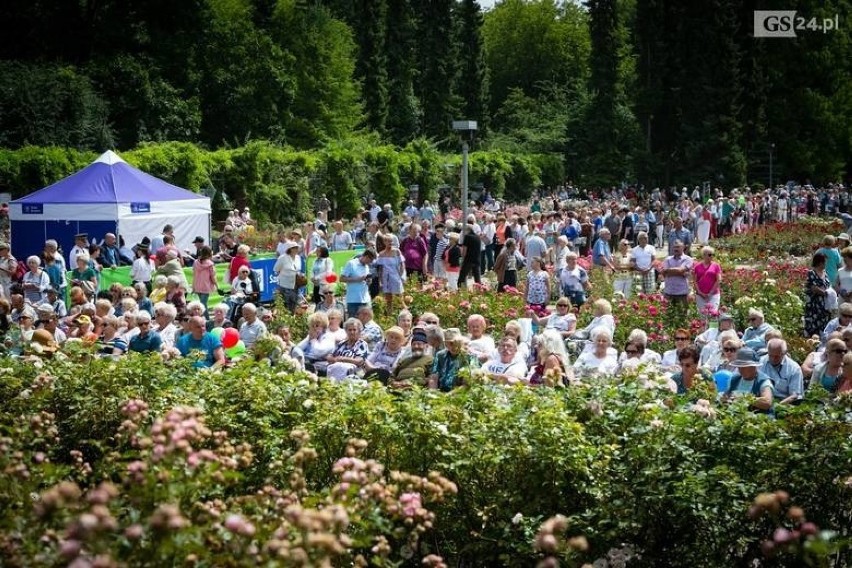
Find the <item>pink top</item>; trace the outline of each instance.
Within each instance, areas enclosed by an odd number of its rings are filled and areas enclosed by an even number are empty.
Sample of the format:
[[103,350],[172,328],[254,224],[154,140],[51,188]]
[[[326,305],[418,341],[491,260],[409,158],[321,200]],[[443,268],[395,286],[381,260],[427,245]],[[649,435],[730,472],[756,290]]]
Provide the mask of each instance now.
[[693,267],[695,278],[696,286],[699,292],[703,294],[716,294],[719,290],[719,284],[721,273],[721,268],[719,264],[715,262],[711,262],[709,266],[702,262],[697,264]]
[[214,292],[217,288],[215,269],[213,261],[209,259],[203,260],[196,260],[193,265],[193,279],[192,288],[195,293],[209,294]]

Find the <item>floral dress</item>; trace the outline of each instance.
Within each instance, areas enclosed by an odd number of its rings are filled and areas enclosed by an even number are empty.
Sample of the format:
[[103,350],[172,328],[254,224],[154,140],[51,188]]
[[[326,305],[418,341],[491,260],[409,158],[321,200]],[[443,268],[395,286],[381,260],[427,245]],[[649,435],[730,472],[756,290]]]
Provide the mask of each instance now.
[[543,270],[529,272],[527,276],[527,303],[533,305],[545,305],[549,301],[547,285],[549,277],[549,273]]
[[825,296],[819,294],[814,291],[814,287],[818,287],[825,290],[831,286],[827,274],[819,275],[813,269],[809,269],[807,276],[807,280],[805,290],[805,299],[804,320],[805,336],[809,337],[821,334],[827,324],[831,318],[831,314],[825,307]]

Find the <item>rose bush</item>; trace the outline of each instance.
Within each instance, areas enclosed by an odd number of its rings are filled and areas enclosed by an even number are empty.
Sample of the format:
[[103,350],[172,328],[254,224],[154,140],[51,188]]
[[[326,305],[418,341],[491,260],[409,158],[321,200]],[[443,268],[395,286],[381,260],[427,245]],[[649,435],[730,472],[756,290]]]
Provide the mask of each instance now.
[[[125,360],[50,360],[39,365],[7,359],[0,380],[0,555],[5,565],[147,565],[346,564],[416,562],[461,564],[526,566],[553,553],[570,562],[628,558],[644,566],[729,566],[748,558],[761,559],[765,528],[745,514],[754,496],[769,487],[787,490],[820,528],[852,526],[852,401],[847,397],[831,403],[817,392],[778,421],[749,412],[746,401],[722,406],[699,400],[693,406],[659,387],[655,377],[641,374],[612,381],[597,380],[559,390],[476,385],[445,394],[418,389],[396,394],[376,384],[333,384],[248,361],[221,372],[195,371],[187,362],[132,355]],[[557,514],[562,520],[541,526]]]

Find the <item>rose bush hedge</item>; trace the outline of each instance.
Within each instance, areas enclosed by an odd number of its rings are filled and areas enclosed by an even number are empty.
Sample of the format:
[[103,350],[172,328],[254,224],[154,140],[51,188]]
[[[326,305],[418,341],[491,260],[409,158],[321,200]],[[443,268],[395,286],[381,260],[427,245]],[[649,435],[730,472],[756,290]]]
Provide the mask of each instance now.
[[[726,406],[689,404],[653,387],[655,378],[641,376],[554,390],[475,385],[446,394],[431,391],[391,392],[378,385],[334,384],[248,362],[222,372],[195,372],[187,362],[161,362],[157,356],[131,356],[119,362],[88,359],[34,363],[5,361],[0,380],[0,552],[6,565],[62,564],[77,559],[134,565],[151,564],[243,565],[281,561],[342,564],[418,562],[461,564],[527,566],[551,551],[551,535],[572,541],[562,554],[569,562],[631,557],[636,566],[731,566],[760,556],[766,524],[746,514],[754,496],[768,489],[785,489],[819,526],[848,530],[852,523],[852,399],[829,403],[818,393],[777,421],[748,411],[745,401]],[[541,524],[558,514],[565,520]]]

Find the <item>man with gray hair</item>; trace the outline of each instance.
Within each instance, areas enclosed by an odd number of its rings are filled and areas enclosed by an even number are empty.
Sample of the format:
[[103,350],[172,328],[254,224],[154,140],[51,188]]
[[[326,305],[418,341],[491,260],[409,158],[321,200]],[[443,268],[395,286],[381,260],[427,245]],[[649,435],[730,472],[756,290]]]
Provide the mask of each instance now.
[[251,348],[259,338],[267,333],[267,329],[264,323],[257,316],[257,307],[252,303],[245,303],[242,307],[241,311],[243,317],[243,321],[239,329],[240,338],[244,343],[247,348]]
[[533,229],[528,233],[524,247],[525,260],[527,268],[532,266],[532,260],[536,257],[545,258],[547,255],[547,245],[545,240],[543,237],[543,231],[539,229]]
[[128,347],[129,351],[144,353],[161,351],[162,347],[162,339],[158,332],[151,329],[152,320],[150,314],[143,311],[136,314],[135,319],[139,332],[128,340]]
[[795,403],[801,399],[804,391],[803,375],[800,365],[787,355],[787,344],[782,338],[772,338],[767,343],[767,354],[761,357],[759,371],[766,375],[771,379],[774,386],[773,396],[778,404],[790,404]]

